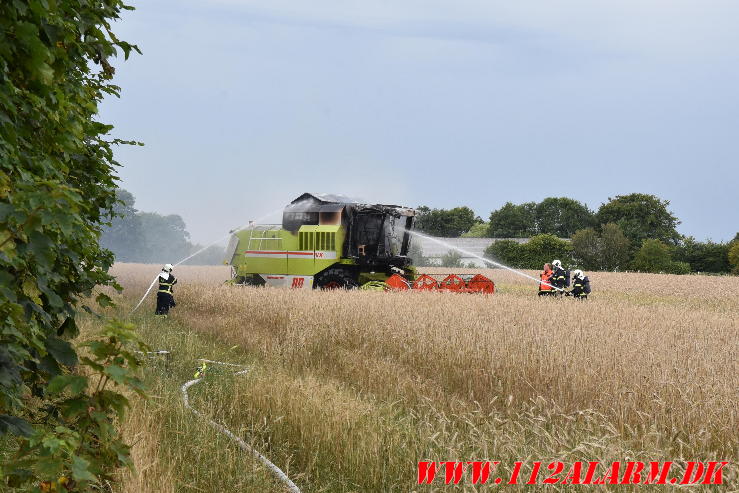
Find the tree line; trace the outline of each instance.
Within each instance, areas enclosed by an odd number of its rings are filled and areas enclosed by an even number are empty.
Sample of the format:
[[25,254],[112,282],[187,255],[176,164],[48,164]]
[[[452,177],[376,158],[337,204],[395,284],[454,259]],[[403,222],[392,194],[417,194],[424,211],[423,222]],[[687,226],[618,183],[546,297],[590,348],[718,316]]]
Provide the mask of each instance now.
[[419,207],[416,225],[418,230],[433,236],[456,237],[529,238],[527,243],[521,244],[512,240],[498,240],[485,251],[487,256],[513,267],[537,269],[554,258],[559,258],[574,266],[589,270],[635,270],[645,272],[687,273],[692,272],[727,273],[739,273],[739,232],[732,242],[701,242],[692,237],[679,234],[676,228],[681,223],[669,209],[669,202],[653,195],[635,193],[611,198],[594,212],[584,204],[568,197],[549,197],[538,203],[530,202],[519,204],[508,202],[491,213],[486,223],[468,207],[462,206],[450,209],[434,209],[424,206]]
[[[117,203],[107,225],[103,227],[100,242],[102,247],[114,253],[117,262],[174,263],[188,256],[202,248],[200,245],[192,243],[184,221],[180,215],[161,215],[157,213],[138,211],[135,207],[135,196],[126,190],[118,188],[116,192]],[[224,259],[224,249],[219,246],[211,246],[185,263],[191,264],[210,265],[221,264]]]

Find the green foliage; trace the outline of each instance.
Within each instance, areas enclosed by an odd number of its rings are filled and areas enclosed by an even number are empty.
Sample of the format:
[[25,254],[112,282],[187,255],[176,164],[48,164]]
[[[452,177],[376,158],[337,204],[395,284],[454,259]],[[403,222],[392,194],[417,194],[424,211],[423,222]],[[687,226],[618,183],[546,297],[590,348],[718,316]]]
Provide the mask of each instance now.
[[511,267],[520,267],[518,263],[523,255],[520,250],[521,246],[516,240],[505,239],[496,241],[486,248],[485,252],[485,256],[491,259],[499,262]]
[[112,481],[115,468],[132,465],[129,455],[129,447],[121,439],[116,429],[117,422],[123,418],[128,404],[127,398],[116,389],[125,389],[144,396],[144,385],[138,374],[142,362],[135,351],[144,351],[148,348],[138,339],[131,326],[118,322],[110,322],[96,339],[82,344],[89,354],[80,359],[85,370],[79,374],[62,372],[50,380],[45,390],[49,405],[39,410],[36,421],[44,424],[21,440],[15,456],[3,469],[8,486],[23,488],[41,480],[43,485],[50,487],[64,484],[67,491],[87,491],[94,485],[100,486],[102,481]]
[[491,212],[488,235],[492,237],[505,238],[519,238],[530,237],[537,234],[551,234],[559,237],[570,238],[577,230],[591,227],[594,223],[594,214],[583,204],[578,201],[564,197],[549,197],[539,203],[529,202],[517,205],[509,202],[499,209]]
[[687,237],[682,240],[675,250],[674,256],[676,260],[684,262],[689,264],[692,272],[729,273],[731,269],[728,257],[730,244],[724,243],[715,243],[711,241],[705,242],[698,242],[692,237]]
[[589,270],[599,270],[601,265],[602,253],[602,242],[598,233],[592,228],[580,229],[572,236],[571,241],[573,251],[573,255],[581,268]]
[[441,209],[431,209],[425,206],[421,206],[417,208],[417,213],[415,227],[418,230],[432,236],[443,237],[458,237],[469,230],[472,226],[481,221],[469,207],[463,206],[457,207],[449,210]]
[[492,212],[490,216],[488,236],[496,238],[526,238],[536,234],[535,213],[536,203],[532,202],[516,205],[510,202],[508,202],[498,210]]
[[[86,429],[50,425],[51,420],[29,422],[39,403],[47,416],[72,412],[49,394],[49,384],[77,363],[77,356],[68,339],[78,335],[74,318],[84,299],[98,285],[116,285],[107,272],[114,258],[98,244],[101,225],[113,210],[115,201],[113,145],[124,142],[105,138],[112,127],[96,121],[98,106],[104,95],[117,95],[119,89],[110,83],[114,70],[108,61],[120,50],[127,56],[135,47],[116,38],[109,27],[126,6],[119,0],[84,1],[80,0],[33,1],[0,1],[0,321],[0,433],[18,434],[31,462],[39,460],[12,478],[29,484],[39,478],[56,479],[56,472],[74,466],[79,482],[90,481],[84,470],[104,471],[119,462],[90,462],[90,469],[79,459],[59,467],[57,462],[40,460],[39,450],[48,450],[50,454],[78,453],[79,447],[92,446],[103,437],[90,435]],[[80,389],[79,379],[54,383],[71,391]],[[97,412],[107,414],[109,402],[101,400]],[[99,304],[110,303],[106,295],[96,297]]]
[[583,269],[592,270],[621,270],[627,266],[630,254],[630,241],[625,236],[617,224],[610,223],[602,226],[600,235],[594,228],[588,228],[577,231],[572,237],[572,244],[573,254],[577,264]]
[[461,254],[453,250],[449,250],[446,254],[441,257],[440,262],[440,266],[444,267],[453,268],[461,268],[465,267],[464,263],[462,262],[462,258]]
[[600,268],[603,270],[622,270],[626,268],[629,262],[631,254],[631,245],[630,241],[625,235],[619,225],[614,223],[609,223],[601,226],[601,263]]
[[739,274],[739,240],[735,239],[730,245],[731,245],[728,252],[728,260],[732,268],[732,272],[735,274]]
[[123,189],[117,188],[116,193],[117,202],[114,207],[112,216],[110,220],[110,224],[104,227],[100,239],[100,246],[114,253],[116,261],[127,262],[140,261],[140,251],[144,241],[141,225],[137,217],[137,212],[135,208],[135,198],[131,193]]
[[660,273],[686,274],[690,272],[690,266],[684,262],[674,262],[672,258],[670,246],[659,240],[653,239],[648,239],[643,242],[632,263],[632,268],[641,272]]
[[538,233],[551,234],[561,238],[570,238],[577,230],[589,227],[594,225],[594,213],[586,206],[580,202],[566,197],[560,197],[558,198],[550,197],[545,199],[536,206],[535,211],[535,215],[536,229]]
[[[100,240],[101,246],[113,252],[116,261],[127,262],[158,263],[173,263],[201,249],[201,245],[191,244],[184,220],[178,215],[163,216],[157,213],[139,212],[134,208],[135,198],[130,192],[117,188],[116,195],[118,200],[110,224],[103,228]],[[205,265],[222,264],[225,255],[223,247],[213,245],[186,263]]]
[[625,235],[632,243],[632,247],[638,248],[645,239],[656,239],[671,245],[676,245],[680,237],[675,227],[681,222],[668,210],[669,201],[660,199],[653,195],[635,193],[633,194],[609,198],[609,202],[601,206],[596,217],[599,224],[615,223],[619,225]]
[[555,259],[560,259],[564,263],[572,262],[572,247],[569,242],[548,234],[535,235],[526,243],[520,244],[513,240],[501,240],[495,242],[485,250],[485,255],[510,267],[532,269],[541,269],[545,263],[550,263]]
[[466,238],[480,238],[487,237],[489,230],[489,223],[482,222],[478,222],[472,226],[467,232],[461,235],[461,237]]
[[572,247],[570,242],[562,240],[551,234],[540,234],[531,238],[530,241],[522,246],[525,254],[525,262],[527,267],[531,269],[541,269],[545,263],[550,263],[555,259],[560,259],[565,265],[572,262]]

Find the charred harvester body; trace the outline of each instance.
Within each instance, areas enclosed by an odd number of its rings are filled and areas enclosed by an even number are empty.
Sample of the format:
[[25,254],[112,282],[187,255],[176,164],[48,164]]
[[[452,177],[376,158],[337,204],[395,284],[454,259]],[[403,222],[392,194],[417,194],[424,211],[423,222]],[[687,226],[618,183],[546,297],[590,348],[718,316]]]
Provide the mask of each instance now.
[[[395,205],[361,204],[344,197],[305,193],[291,202],[284,210],[281,225],[253,225],[234,234],[227,250],[227,263],[232,266],[233,281],[237,284],[279,286],[298,288],[346,289],[381,284],[386,288],[399,289],[429,289],[428,276],[416,277],[416,272],[408,255],[415,218],[415,210]],[[488,280],[491,288],[477,291],[492,292],[492,282]],[[437,283],[436,288],[443,289],[442,283]],[[415,285],[420,278],[421,284]]]

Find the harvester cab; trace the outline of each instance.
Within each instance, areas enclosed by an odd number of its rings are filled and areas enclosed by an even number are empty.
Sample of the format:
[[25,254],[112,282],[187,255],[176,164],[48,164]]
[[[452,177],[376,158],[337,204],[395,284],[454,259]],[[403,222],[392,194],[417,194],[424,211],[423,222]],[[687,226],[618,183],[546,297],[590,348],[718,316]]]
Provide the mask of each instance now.
[[361,204],[341,196],[323,195],[304,193],[284,208],[282,223],[278,225],[255,225],[234,234],[229,245],[227,256],[235,282],[239,284],[283,286],[299,288],[353,288],[370,281],[384,281],[396,273],[401,273],[409,281],[413,281],[413,271],[408,253],[415,214],[413,209],[393,205]]

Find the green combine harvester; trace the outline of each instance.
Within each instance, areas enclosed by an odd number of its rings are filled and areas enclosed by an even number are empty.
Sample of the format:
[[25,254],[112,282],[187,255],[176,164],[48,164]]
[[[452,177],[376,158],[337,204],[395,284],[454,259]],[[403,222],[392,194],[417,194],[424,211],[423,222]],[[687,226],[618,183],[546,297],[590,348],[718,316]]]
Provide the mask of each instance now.
[[234,234],[227,250],[227,263],[232,266],[233,283],[257,286],[282,286],[295,288],[350,289],[373,281],[385,282],[395,273],[412,283],[416,275],[408,255],[416,210],[399,206],[359,204],[343,197],[305,193],[293,201],[284,210],[281,225],[255,225]]
[[443,274],[442,281],[429,274],[417,275],[408,255],[416,213],[414,209],[394,205],[360,204],[344,197],[304,193],[284,208],[282,225],[254,225],[233,234],[226,253],[227,262],[232,268],[232,283],[239,285],[287,287],[302,289],[348,289],[357,288],[387,290],[438,290],[458,292],[494,293],[494,283],[482,274],[471,275]]

